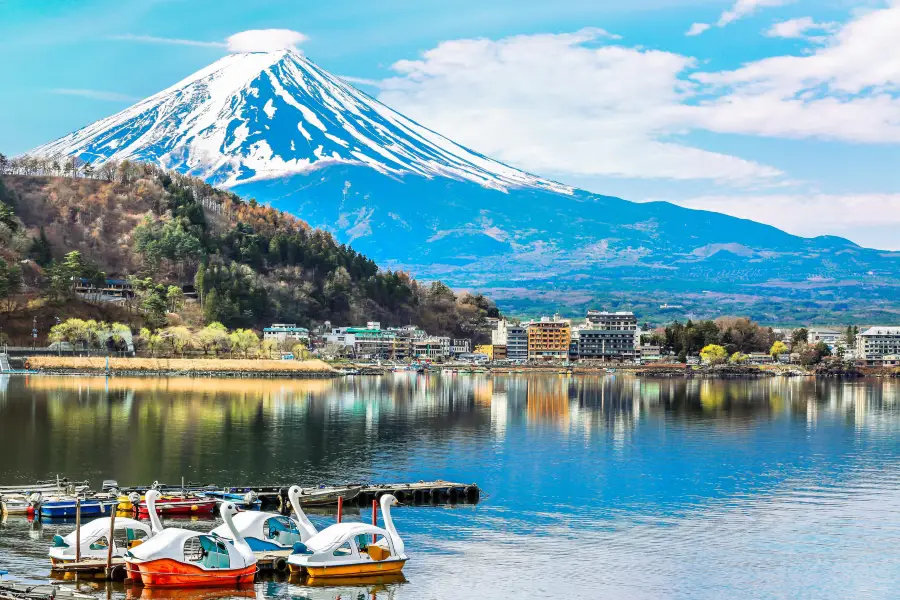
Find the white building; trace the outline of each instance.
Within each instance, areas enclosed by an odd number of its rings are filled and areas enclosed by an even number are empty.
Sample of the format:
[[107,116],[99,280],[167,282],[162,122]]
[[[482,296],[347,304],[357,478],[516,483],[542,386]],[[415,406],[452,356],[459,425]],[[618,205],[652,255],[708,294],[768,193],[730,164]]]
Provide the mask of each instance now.
[[470,339],[452,339],[450,349],[450,354],[453,356],[459,356],[463,354],[471,353],[472,349]]
[[512,324],[505,320],[501,320],[496,324],[496,328],[492,332],[492,346],[506,346],[506,358],[509,360],[520,361],[524,361],[528,359],[528,337],[526,327]]
[[283,343],[290,340],[300,343],[309,343],[309,330],[305,328],[299,327],[295,324],[274,324],[263,330],[263,336],[264,340],[274,340],[279,343]]
[[807,344],[814,346],[820,342],[824,343],[833,351],[842,340],[844,333],[838,330],[830,328],[809,328],[807,335]]
[[896,355],[900,354],[900,327],[874,326],[857,335],[857,357],[871,364],[880,364],[886,356]]

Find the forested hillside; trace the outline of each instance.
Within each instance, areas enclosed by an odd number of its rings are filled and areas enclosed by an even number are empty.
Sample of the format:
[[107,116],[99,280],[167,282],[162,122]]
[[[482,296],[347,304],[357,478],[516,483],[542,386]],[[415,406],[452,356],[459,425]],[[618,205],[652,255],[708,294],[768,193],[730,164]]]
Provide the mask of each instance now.
[[404,272],[381,271],[374,262],[293,216],[215,188],[198,179],[137,162],[107,163],[98,171],[29,158],[29,164],[0,161],[0,256],[7,283],[0,295],[37,294],[59,303],[70,293],[72,277],[130,279],[138,291],[141,312],[150,325],[164,325],[165,311],[179,308],[177,300],[169,298],[170,286],[196,288],[204,322],[218,321],[229,327],[261,327],[275,321],[313,325],[328,320],[337,325],[379,320],[386,325],[416,323],[434,334],[467,335],[486,317],[498,314],[495,305],[484,297],[455,293],[439,281],[423,287]]

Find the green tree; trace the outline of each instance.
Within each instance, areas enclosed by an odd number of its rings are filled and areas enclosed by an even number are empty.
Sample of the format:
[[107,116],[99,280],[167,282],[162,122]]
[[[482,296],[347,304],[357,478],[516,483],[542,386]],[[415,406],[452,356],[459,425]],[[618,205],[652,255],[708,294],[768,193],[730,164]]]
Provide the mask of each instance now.
[[770,355],[777,359],[777,357],[788,352],[788,346],[783,342],[777,339],[772,345],[769,352]]
[[794,345],[802,343],[806,343],[808,339],[808,329],[804,328],[798,328],[793,331],[791,335],[791,340]]
[[237,329],[230,334],[229,339],[232,352],[237,351],[243,354],[245,357],[259,346],[259,338],[252,330],[246,329]]
[[214,351],[217,355],[220,351],[227,350],[229,343],[229,337],[227,329],[220,322],[213,322],[208,325],[198,332],[197,337],[198,342],[205,354]]
[[10,265],[0,257],[0,300],[5,300],[7,304],[6,308],[7,312],[12,311],[12,298],[22,290],[23,282],[21,270],[17,264]]
[[729,362],[732,364],[739,365],[747,363],[749,359],[748,355],[740,352],[736,352],[731,355]]
[[47,237],[43,226],[41,226],[38,237],[33,238],[29,252],[29,256],[38,264],[43,267],[49,266],[53,259],[51,243]]
[[177,311],[182,304],[184,299],[184,294],[182,290],[179,286],[169,285],[166,292],[166,297],[168,304],[168,310],[173,313]]
[[714,365],[723,364],[728,358],[728,354],[725,348],[719,345],[709,344],[702,348],[700,352],[701,360],[707,364]]
[[186,351],[194,347],[194,334],[187,327],[181,326],[173,326],[165,329],[159,334],[168,340],[171,345],[173,352],[184,357]]

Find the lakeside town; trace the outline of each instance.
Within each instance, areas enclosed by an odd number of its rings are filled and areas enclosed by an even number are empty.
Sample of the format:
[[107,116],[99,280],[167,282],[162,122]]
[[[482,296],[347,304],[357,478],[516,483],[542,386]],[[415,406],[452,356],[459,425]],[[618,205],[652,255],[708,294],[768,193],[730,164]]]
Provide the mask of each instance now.
[[127,325],[69,318],[51,327],[47,347],[5,347],[0,356],[0,370],[11,371],[11,356],[56,356],[65,364],[66,357],[171,358],[203,360],[207,363],[229,359],[230,370],[256,372],[262,370],[233,359],[256,359],[278,363],[272,370],[290,374],[298,369],[290,362],[319,360],[339,369],[347,365],[382,367],[395,370],[421,369],[439,365],[468,365],[474,367],[624,367],[685,365],[691,367],[791,365],[807,369],[846,372],[858,368],[897,370],[900,365],[900,327],[881,325],[834,327],[769,328],[740,317],[721,317],[715,320],[676,322],[654,328],[629,311],[590,310],[579,320],[553,315],[527,321],[489,316],[472,325],[472,337],[460,338],[434,335],[416,325],[385,327],[376,320],[357,325],[334,325],[328,321],[311,329],[288,323],[273,323],[258,333],[250,329],[229,330],[217,322],[195,329],[182,325],[133,332]]

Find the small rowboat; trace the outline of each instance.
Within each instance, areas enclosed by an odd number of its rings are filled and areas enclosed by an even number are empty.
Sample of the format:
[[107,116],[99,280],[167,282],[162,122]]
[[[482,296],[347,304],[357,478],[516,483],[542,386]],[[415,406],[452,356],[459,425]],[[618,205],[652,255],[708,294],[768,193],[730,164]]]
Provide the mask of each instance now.
[[[40,506],[40,513],[42,517],[53,518],[76,517],[76,498],[65,497],[63,498],[51,498],[43,501]],[[109,515],[117,502],[110,500],[88,499],[82,499],[80,503],[80,512],[82,517],[88,517]]]
[[[156,509],[159,514],[170,516],[183,516],[205,514],[213,514],[217,505],[217,500],[197,497],[167,497],[156,500]],[[149,518],[150,511],[145,500],[137,505],[139,514],[141,518]]]
[[305,488],[301,490],[298,498],[302,505],[307,506],[324,506],[336,504],[338,502],[338,498],[342,498],[345,503],[356,499],[362,489],[363,485],[347,485],[349,486],[335,487]]

